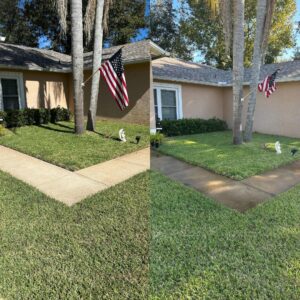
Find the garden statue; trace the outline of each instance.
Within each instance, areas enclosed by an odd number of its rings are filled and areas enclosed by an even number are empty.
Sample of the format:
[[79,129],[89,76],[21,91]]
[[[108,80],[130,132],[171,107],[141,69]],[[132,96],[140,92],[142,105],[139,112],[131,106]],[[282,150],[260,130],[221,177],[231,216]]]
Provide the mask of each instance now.
[[281,148],[280,142],[278,140],[275,144],[275,149],[277,154],[281,154],[282,153]]
[[119,138],[121,142],[126,142],[127,140],[126,141],[125,130],[124,129],[120,129],[119,132]]

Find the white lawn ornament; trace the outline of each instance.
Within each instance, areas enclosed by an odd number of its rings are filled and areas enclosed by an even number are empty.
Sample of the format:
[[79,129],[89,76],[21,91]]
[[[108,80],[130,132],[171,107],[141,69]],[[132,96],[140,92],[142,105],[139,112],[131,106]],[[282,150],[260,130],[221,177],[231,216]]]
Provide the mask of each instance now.
[[127,140],[126,141],[125,130],[124,129],[120,129],[119,132],[119,138],[121,141],[122,142],[126,142]]
[[280,142],[278,140],[275,144],[275,149],[277,154],[282,154]]

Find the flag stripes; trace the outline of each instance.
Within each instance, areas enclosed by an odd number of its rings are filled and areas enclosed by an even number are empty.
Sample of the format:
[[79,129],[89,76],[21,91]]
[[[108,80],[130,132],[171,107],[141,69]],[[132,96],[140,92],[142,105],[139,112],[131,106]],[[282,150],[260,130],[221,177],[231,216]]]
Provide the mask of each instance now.
[[110,91],[118,106],[120,110],[124,110],[129,104],[129,100],[126,81],[123,63],[122,60],[122,49],[121,49],[100,67],[100,71],[108,86]]
[[278,70],[271,75],[272,76],[267,76],[263,81],[263,82],[258,85],[258,88],[259,92],[264,92],[266,97],[269,98],[276,90],[277,89],[275,81],[277,74],[279,70]]

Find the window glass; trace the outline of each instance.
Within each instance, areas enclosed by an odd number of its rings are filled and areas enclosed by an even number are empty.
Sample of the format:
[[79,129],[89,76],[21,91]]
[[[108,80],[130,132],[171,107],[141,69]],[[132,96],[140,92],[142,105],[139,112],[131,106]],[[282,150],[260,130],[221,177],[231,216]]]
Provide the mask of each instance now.
[[177,119],[176,97],[176,91],[172,90],[163,90],[162,88],[161,93],[162,113],[162,119],[175,120]]
[[177,118],[177,116],[176,107],[162,107],[162,118],[165,120],[176,120]]
[[17,109],[19,109],[19,102],[18,87],[17,80],[15,79],[1,79],[2,92],[3,106],[4,110]]
[[167,107],[171,106],[176,107],[176,92],[173,90],[161,90],[162,106],[162,107],[167,106]]

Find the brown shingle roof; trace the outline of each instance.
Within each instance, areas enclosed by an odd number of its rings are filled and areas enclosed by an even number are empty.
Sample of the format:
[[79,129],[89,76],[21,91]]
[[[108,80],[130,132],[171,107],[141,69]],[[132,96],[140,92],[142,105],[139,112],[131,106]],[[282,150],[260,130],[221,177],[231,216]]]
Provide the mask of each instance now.
[[[188,82],[198,84],[221,86],[228,86],[232,85],[232,72],[218,69],[207,65],[188,62],[173,58],[164,57],[153,61],[153,78],[159,80],[168,80],[180,82]],[[261,68],[260,79],[261,80],[274,72],[278,69],[281,69],[277,77],[277,81],[293,81],[300,80],[300,61],[292,61],[286,62],[265,65]],[[245,84],[250,83],[251,69],[245,69],[244,80]]]
[[[22,46],[3,43],[0,43],[0,67],[21,68],[23,69],[52,71],[61,72],[71,72],[71,56],[63,54],[50,50],[34,48]],[[128,44],[123,46],[123,57],[124,63],[131,63],[145,61],[150,61],[150,41],[146,40]],[[122,46],[114,47],[103,49],[103,59],[106,60]],[[85,68],[90,69],[92,66],[92,52],[84,53]]]

